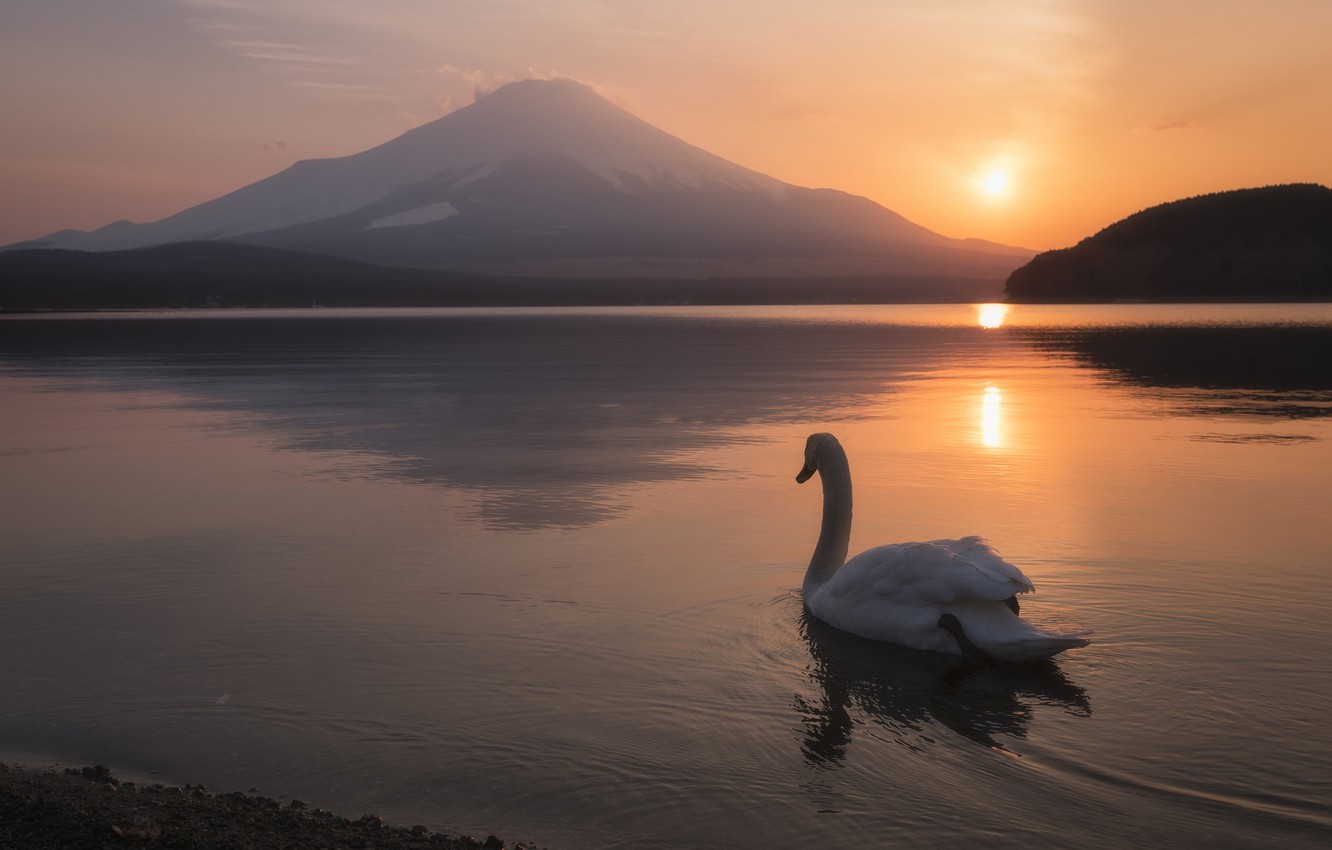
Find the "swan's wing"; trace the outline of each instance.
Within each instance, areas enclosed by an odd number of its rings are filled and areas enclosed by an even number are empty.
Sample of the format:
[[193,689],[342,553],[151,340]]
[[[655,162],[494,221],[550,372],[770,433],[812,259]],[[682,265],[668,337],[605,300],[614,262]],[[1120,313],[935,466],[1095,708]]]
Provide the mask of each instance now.
[[943,540],[915,543],[892,544],[867,550],[851,559],[829,579],[823,591],[832,596],[849,597],[866,594],[904,604],[941,605],[967,600],[1003,601],[1019,593],[1025,593],[1034,589],[1030,581],[1016,567],[1000,558],[993,548],[979,537],[968,537],[960,540]]
[[[1034,585],[1016,566],[1004,560],[992,546],[983,538],[973,535],[957,540],[943,540],[931,541],[935,545],[949,549],[953,563],[970,565],[989,579],[999,582],[1013,589],[1013,593],[1025,593],[1034,591]],[[994,598],[989,596],[978,596],[977,598]]]

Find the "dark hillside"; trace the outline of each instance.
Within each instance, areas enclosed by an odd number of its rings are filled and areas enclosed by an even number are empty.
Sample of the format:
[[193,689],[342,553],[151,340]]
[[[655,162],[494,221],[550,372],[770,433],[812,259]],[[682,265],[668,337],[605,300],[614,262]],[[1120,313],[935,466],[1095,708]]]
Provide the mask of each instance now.
[[1165,301],[1214,300],[1316,300],[1332,297],[1332,189],[1315,184],[1294,184],[1210,194],[1160,205],[1129,216],[1070,248],[1044,252],[1011,274],[1005,286],[1008,300],[1016,302],[1096,302],[1120,300]]

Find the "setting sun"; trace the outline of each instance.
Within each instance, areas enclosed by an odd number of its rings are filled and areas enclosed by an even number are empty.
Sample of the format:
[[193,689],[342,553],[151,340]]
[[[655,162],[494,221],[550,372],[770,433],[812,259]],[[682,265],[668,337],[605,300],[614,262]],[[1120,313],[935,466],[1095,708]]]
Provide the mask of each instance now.
[[981,182],[981,189],[987,194],[993,196],[1000,196],[1007,192],[1010,184],[1009,175],[1005,172],[1001,170],[994,170],[985,175]]

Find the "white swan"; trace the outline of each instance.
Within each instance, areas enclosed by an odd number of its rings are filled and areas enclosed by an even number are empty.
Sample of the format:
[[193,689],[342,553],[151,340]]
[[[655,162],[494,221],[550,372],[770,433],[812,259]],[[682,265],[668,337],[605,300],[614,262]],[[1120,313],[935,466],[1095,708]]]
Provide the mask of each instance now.
[[837,628],[865,637],[921,649],[960,654],[972,661],[995,659],[1023,661],[1047,658],[1064,650],[1088,645],[1087,632],[1059,633],[1038,628],[1019,618],[1016,595],[1034,590],[1032,582],[979,537],[883,545],[868,550],[846,561],[852,518],[851,476],[845,450],[831,433],[814,433],[807,438],[804,467],[795,479],[802,484],[818,471],[822,482],[824,499],[821,532],[803,583],[804,603],[814,616]]

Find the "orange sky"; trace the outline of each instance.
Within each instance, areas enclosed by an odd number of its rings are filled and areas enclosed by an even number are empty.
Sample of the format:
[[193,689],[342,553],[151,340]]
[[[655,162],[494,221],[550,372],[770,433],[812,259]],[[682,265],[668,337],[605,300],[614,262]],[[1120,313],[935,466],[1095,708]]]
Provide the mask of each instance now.
[[[1215,0],[824,0],[819,4],[758,0],[381,0],[116,0],[44,0],[0,5],[0,245],[67,227],[94,228],[120,218],[151,221],[270,175],[297,160],[355,153],[470,102],[473,90],[522,77],[560,75],[582,80],[653,124],[726,158],[793,183],[861,193],[937,232],[1044,249],[1070,244],[1123,216],[1155,203],[1209,191],[1295,181],[1332,183],[1332,3],[1322,0],[1228,3]],[[996,172],[1006,176],[1007,189],[990,195],[982,182]]]

